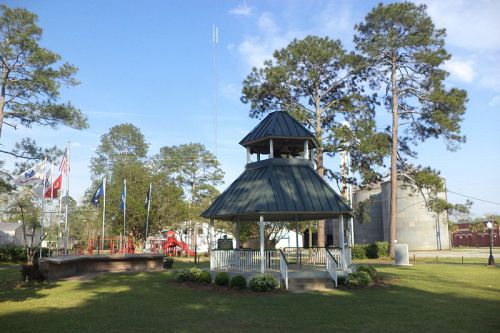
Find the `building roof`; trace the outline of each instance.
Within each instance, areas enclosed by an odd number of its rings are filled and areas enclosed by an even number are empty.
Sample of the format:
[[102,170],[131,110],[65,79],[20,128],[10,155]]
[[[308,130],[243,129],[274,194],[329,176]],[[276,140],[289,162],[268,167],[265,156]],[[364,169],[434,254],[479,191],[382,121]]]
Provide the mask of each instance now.
[[22,226],[22,224],[18,223],[4,222],[0,222],[0,231],[5,232],[15,232],[18,228]]
[[249,133],[239,142],[242,146],[246,147],[252,144],[263,140],[272,138],[293,139],[309,139],[313,144],[317,146],[316,140],[313,134],[310,132],[301,124],[287,112],[283,111],[277,111],[269,114]]
[[202,213],[202,217],[220,220],[240,221],[258,221],[261,214],[266,221],[274,221],[315,220],[335,217],[340,213],[352,213],[351,209],[343,200],[315,171],[309,161],[300,159],[287,159],[276,158],[248,164],[242,175],[237,179],[219,196],[207,210]]

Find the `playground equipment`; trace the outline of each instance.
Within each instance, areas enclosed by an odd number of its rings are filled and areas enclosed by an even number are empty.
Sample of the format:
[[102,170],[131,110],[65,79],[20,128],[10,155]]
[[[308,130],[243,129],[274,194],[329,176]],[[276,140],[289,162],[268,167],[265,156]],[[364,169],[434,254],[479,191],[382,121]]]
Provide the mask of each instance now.
[[189,246],[184,242],[176,238],[176,232],[173,230],[169,230],[164,233],[162,238],[158,239],[152,239],[150,242],[150,249],[151,253],[157,253],[160,251],[167,255],[173,255],[180,256],[183,251],[190,256],[194,256],[195,252],[189,248]]

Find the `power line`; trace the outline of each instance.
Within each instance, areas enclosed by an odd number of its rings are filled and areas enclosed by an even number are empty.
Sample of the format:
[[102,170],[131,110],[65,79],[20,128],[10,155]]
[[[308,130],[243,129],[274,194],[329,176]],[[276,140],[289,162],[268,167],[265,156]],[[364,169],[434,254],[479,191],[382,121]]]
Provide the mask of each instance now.
[[447,192],[455,194],[461,196],[469,198],[480,201],[497,205],[500,205],[500,203],[487,200],[478,198],[476,197],[471,196],[459,193],[449,190],[447,190]]

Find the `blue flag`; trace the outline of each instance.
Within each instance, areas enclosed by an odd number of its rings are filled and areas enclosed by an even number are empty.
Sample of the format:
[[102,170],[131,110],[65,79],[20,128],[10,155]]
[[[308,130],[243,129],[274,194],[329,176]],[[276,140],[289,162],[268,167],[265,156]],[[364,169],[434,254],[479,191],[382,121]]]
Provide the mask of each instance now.
[[98,206],[99,200],[99,198],[105,195],[105,192],[104,183],[100,183],[102,184],[99,186],[91,200],[91,203],[96,206]]
[[126,203],[127,190],[126,183],[126,179],[124,179],[124,186],[123,190],[121,194],[120,203],[120,210],[123,211],[125,209]]

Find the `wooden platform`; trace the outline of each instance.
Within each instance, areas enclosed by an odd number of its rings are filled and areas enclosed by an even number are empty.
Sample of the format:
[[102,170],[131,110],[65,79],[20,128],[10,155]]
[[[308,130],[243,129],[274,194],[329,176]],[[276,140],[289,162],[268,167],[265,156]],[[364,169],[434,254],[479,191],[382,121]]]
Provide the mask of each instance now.
[[163,269],[163,261],[164,255],[156,254],[130,254],[126,255],[94,255],[72,256],[62,256],[43,258],[39,260],[39,266],[41,270],[49,280],[72,276],[83,275],[90,273],[103,272],[140,271],[144,271],[159,270]]

